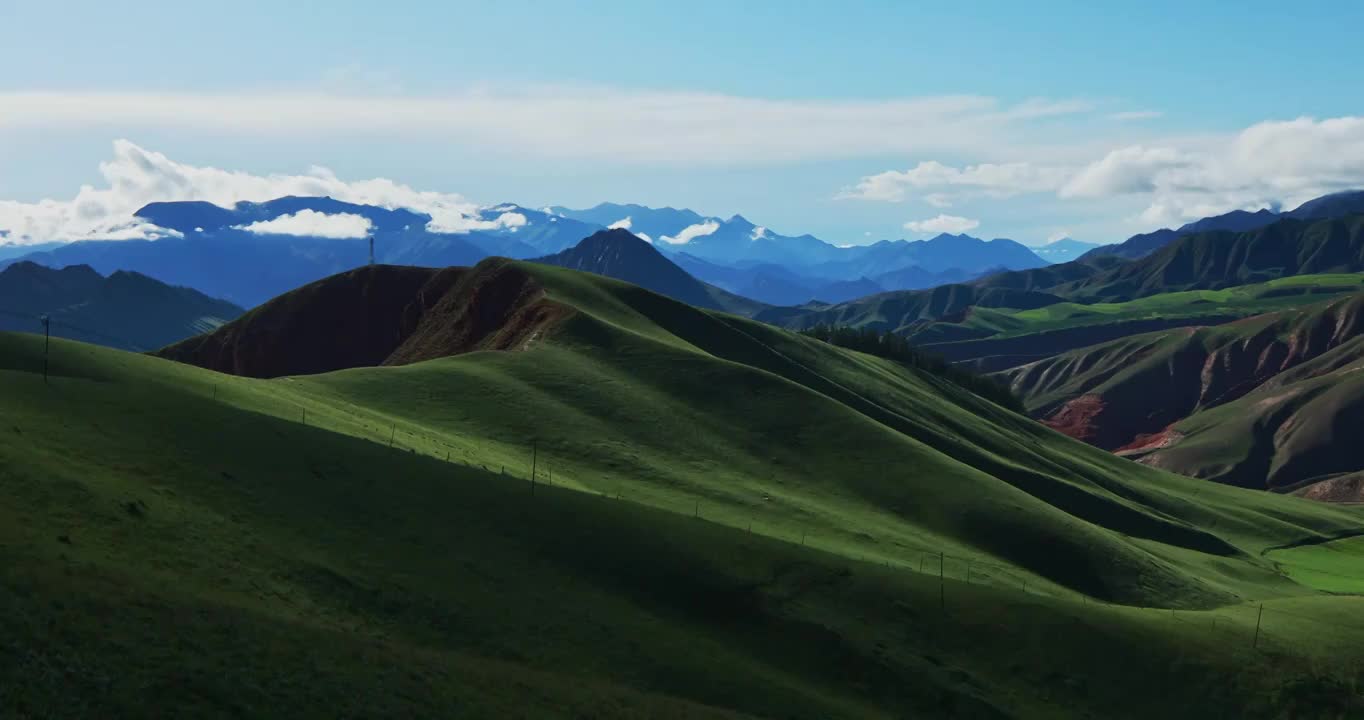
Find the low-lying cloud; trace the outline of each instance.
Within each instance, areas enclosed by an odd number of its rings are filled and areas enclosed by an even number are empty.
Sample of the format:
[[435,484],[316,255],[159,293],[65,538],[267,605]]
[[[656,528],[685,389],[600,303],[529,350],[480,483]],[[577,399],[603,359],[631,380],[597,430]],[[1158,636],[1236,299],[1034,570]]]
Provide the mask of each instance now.
[[903,228],[918,233],[940,233],[959,234],[973,229],[981,225],[978,220],[963,217],[944,214],[939,214],[938,216],[925,220],[905,222]]
[[372,229],[372,222],[363,216],[347,213],[328,214],[308,209],[304,209],[294,214],[286,214],[270,220],[253,222],[236,228],[255,234],[268,235],[307,236],[335,239],[344,239],[365,237]]
[[719,222],[713,219],[708,219],[703,222],[691,225],[683,229],[675,236],[661,236],[659,239],[668,244],[679,245],[687,244],[696,238],[711,235],[719,229]]

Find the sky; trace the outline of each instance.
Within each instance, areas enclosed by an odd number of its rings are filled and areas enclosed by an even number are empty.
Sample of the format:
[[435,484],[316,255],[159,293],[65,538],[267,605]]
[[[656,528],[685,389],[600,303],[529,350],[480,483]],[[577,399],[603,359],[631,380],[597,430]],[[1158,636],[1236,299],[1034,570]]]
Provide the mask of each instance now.
[[124,3],[0,1],[0,231],[10,243],[142,235],[128,216],[145,201],[259,199],[285,189],[337,187],[392,205],[413,198],[459,208],[506,203],[586,207],[604,201],[689,208],[722,218],[737,213],[784,235],[807,233],[841,244],[959,232],[1039,244],[1064,235],[1101,243],[1229,210],[1293,205],[1317,195],[1364,185],[1364,44],[1357,42],[1364,2],[1037,2],[571,2],[215,2],[132,0]]

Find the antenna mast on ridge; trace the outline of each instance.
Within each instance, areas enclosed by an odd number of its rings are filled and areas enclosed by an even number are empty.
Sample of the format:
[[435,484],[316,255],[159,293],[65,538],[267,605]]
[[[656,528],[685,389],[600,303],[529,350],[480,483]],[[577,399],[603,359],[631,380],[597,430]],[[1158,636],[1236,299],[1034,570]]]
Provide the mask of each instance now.
[[368,264],[373,267],[374,263],[374,238],[372,235],[368,237],[369,243],[369,260]]

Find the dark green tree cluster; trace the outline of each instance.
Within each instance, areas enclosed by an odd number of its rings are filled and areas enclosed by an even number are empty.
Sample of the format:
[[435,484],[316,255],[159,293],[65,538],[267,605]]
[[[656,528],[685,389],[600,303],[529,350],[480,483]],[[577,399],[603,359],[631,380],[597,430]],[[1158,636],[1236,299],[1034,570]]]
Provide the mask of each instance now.
[[803,331],[804,335],[838,346],[897,361],[947,380],[999,405],[1021,413],[1025,411],[1022,403],[1005,384],[954,365],[938,356],[915,349],[904,337],[868,328],[857,328],[842,326],[819,325]]

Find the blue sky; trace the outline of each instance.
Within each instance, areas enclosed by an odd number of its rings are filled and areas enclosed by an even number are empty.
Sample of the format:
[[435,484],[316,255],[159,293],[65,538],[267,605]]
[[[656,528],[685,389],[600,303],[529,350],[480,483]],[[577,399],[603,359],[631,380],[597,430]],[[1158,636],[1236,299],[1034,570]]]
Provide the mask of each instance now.
[[[1363,50],[1357,40],[1364,4],[1344,2],[1274,3],[1098,3],[718,2],[399,2],[377,3],[9,2],[0,12],[8,31],[0,50],[0,202],[0,222],[66,232],[75,210],[54,221],[38,200],[72,203],[82,185],[106,188],[99,163],[118,163],[112,143],[120,138],[188,167],[215,167],[259,176],[306,173],[320,164],[347,181],[383,177],[418,189],[459,194],[475,202],[583,206],[606,200],[686,207],[718,216],[739,212],[784,234],[809,232],[839,243],[922,236],[941,228],[1037,243],[1059,234],[1103,242],[1211,212],[1285,202],[1364,183]],[[154,175],[132,195],[197,193]],[[125,210],[107,195],[93,195],[111,215]]]

